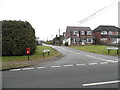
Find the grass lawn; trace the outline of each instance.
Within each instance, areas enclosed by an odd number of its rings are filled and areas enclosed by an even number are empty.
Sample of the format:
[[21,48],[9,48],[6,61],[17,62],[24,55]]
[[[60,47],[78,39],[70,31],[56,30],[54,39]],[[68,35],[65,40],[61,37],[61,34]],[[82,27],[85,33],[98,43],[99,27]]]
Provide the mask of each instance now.
[[[74,48],[75,49],[84,51],[98,54],[111,55],[117,56],[117,50],[110,50],[110,53],[108,53],[107,47],[108,47],[110,46],[97,45],[87,45],[85,46],[69,46],[70,48]],[[119,51],[120,51],[120,50],[119,49]]]
[[[30,60],[37,59],[41,58],[40,59],[47,57],[56,56],[61,54],[52,48],[47,46],[37,46],[37,48],[34,55],[31,55],[29,56]],[[26,55],[24,56],[3,56],[2,59],[3,62],[12,61],[21,61],[28,60],[28,56]],[[50,55],[48,56],[47,52],[43,58],[42,50],[43,51],[45,49],[49,49],[50,51]]]
[[[61,53],[50,47],[46,46],[37,46],[37,48],[34,55],[30,55],[29,57],[29,61],[40,60],[44,59],[47,58],[45,59],[53,58],[53,57],[61,55]],[[24,56],[3,56],[1,60],[2,60],[2,64],[3,64],[2,68],[6,67],[5,68],[17,67],[21,66],[25,66],[27,64],[22,64],[18,62],[22,62],[26,61],[24,62],[28,61],[28,56],[26,55]],[[41,52],[45,49],[49,49],[50,50],[50,54],[48,57],[48,53],[45,53],[44,57],[43,58],[43,53]],[[17,64],[14,64],[14,62],[16,63],[17,61]],[[9,63],[13,63],[13,64],[9,64]]]

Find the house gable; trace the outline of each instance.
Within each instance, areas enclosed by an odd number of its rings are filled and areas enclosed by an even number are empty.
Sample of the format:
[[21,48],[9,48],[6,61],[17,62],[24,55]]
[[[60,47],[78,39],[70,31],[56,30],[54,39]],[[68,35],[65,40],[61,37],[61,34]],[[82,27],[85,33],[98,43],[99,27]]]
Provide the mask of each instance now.
[[95,38],[97,41],[104,42],[106,44],[112,44],[114,38],[114,41],[116,39],[117,41],[117,39],[120,34],[120,28],[114,26],[108,25],[101,25],[99,26],[95,29],[93,31]]
[[66,31],[66,39],[70,39],[71,40],[71,44],[79,44],[81,40],[87,42],[89,42],[91,38],[92,39],[93,38],[93,34],[91,29],[89,28],[91,27],[83,27],[71,26],[67,26]]

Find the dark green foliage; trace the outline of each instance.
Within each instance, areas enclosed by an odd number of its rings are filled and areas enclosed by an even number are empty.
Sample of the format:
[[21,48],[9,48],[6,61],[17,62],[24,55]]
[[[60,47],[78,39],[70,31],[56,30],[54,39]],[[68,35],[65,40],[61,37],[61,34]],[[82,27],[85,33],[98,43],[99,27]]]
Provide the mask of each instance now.
[[68,46],[68,42],[65,42],[65,46]]
[[97,45],[108,45],[108,44],[102,41],[95,39],[94,38],[94,43],[92,44]]
[[25,21],[26,22],[22,21],[2,21],[2,55],[5,56],[21,55],[25,55],[26,53],[26,48],[31,48],[31,54],[34,54],[36,48],[36,44],[35,31],[32,27],[29,22]]

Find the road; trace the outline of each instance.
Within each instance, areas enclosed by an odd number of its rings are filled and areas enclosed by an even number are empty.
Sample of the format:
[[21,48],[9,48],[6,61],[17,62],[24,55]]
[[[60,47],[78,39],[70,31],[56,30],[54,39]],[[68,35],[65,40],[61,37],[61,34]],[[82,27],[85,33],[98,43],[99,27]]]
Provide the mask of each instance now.
[[49,45],[54,48],[63,54],[63,57],[57,60],[48,61],[35,66],[23,68],[14,69],[7,71],[3,71],[3,88],[118,88],[118,82],[120,82],[118,76],[118,62],[119,64],[118,57],[116,56],[111,56],[95,54],[87,52],[77,50],[66,47],[56,46]]

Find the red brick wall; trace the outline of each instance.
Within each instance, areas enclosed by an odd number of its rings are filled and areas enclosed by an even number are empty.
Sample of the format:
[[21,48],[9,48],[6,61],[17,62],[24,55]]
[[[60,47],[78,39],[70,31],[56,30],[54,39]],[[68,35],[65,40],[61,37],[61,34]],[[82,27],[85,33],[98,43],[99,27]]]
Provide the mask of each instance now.
[[96,39],[101,40],[101,33],[99,32],[94,32],[93,35],[94,35]]
[[113,35],[116,35],[118,33],[114,32],[113,31]]
[[[101,32],[95,32],[93,33],[96,39],[107,44],[111,44],[111,42],[112,44],[111,39],[108,34],[106,35],[101,35]],[[101,41],[101,38],[107,38],[107,40],[105,41]]]

